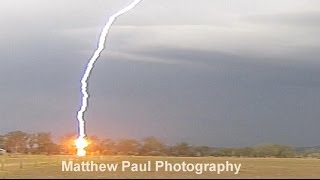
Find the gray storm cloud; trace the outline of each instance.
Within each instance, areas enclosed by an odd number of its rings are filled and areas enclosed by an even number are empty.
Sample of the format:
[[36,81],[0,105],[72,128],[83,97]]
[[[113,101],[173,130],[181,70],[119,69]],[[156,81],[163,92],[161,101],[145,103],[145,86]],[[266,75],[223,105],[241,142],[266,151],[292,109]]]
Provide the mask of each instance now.
[[[87,119],[90,119],[88,133],[111,137],[142,137],[154,135],[171,142],[183,140],[196,144],[204,144],[222,146],[250,145],[263,142],[290,144],[298,146],[319,144],[318,138],[320,94],[319,34],[319,13],[320,2],[316,0],[276,0],[260,1],[246,0],[232,1],[210,0],[145,0],[143,4],[119,19],[111,29],[106,48],[102,55],[90,80],[91,106]],[[1,99],[0,110],[0,133],[16,130],[35,131],[39,129],[50,131],[57,136],[67,132],[76,131],[76,113],[80,102],[79,81],[83,68],[95,47],[106,18],[130,1],[126,0],[91,1],[87,0],[56,1],[28,0],[24,1],[12,0],[1,0],[0,5],[0,56],[2,64],[0,67]]]

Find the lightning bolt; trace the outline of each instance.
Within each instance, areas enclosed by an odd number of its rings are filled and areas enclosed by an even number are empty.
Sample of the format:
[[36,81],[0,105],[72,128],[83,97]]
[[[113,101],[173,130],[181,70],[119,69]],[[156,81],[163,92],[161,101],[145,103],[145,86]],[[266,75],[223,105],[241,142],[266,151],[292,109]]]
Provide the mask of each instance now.
[[88,80],[89,78],[95,63],[100,56],[101,53],[105,46],[106,39],[110,28],[118,16],[119,16],[129,11],[142,1],[143,0],[133,0],[129,5],[122,9],[117,12],[111,16],[110,16],[101,33],[99,39],[98,46],[93,55],[88,63],[85,71],[81,80],[81,86],[82,100],[81,107],[77,114],[78,124],[78,128],[79,132],[78,136],[78,140],[84,139],[86,135],[85,130],[85,125],[84,114],[87,109],[88,105],[88,100],[89,96],[88,89]]

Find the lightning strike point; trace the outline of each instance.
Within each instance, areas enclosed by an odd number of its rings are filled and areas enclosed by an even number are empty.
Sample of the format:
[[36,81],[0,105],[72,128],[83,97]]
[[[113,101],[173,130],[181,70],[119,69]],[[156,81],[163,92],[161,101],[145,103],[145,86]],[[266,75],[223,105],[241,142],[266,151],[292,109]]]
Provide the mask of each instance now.
[[80,137],[75,141],[75,145],[77,149],[77,156],[82,157],[82,156],[86,156],[86,151],[85,149],[89,144],[87,140],[84,138]]

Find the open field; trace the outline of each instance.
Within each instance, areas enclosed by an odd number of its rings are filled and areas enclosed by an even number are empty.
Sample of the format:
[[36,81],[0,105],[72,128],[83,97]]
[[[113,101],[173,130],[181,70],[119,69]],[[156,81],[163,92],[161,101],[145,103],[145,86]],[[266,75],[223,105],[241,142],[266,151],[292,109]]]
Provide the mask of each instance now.
[[[146,157],[124,156],[90,156],[80,159],[73,156],[57,156],[18,155],[14,156],[0,156],[0,178],[320,178],[320,159],[285,158],[242,158],[220,157]],[[92,161],[96,163],[120,163],[123,161],[129,161],[133,163],[144,163],[148,161],[167,161],[173,163],[183,162],[184,161],[192,163],[224,163],[228,161],[231,163],[241,163],[241,169],[239,174],[235,175],[234,172],[221,172],[221,174],[217,174],[216,172],[204,172],[199,175],[194,172],[168,172],[162,171],[136,172],[128,171],[122,172],[119,167],[118,171],[92,172],[62,172],[62,168],[61,161],[70,161],[71,159],[75,162]]]

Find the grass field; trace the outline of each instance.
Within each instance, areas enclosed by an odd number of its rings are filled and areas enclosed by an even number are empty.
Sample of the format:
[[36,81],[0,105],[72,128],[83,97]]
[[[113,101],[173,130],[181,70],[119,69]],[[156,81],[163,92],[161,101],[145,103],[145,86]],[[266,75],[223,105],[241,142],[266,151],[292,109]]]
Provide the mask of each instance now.
[[[90,156],[80,159],[73,156],[48,156],[26,155],[17,155],[15,156],[0,156],[0,178],[320,178],[320,159],[285,158],[244,158],[210,157],[146,157],[124,156]],[[120,170],[113,172],[62,172],[62,168],[61,161],[73,160],[74,162],[93,161],[96,163],[119,163],[122,161],[128,161],[138,163],[144,163],[148,161],[168,161],[173,163],[186,161],[192,163],[224,163],[228,161],[231,163],[241,163],[241,169],[239,174],[235,175],[234,172],[222,172],[220,175],[215,172],[203,172],[203,174],[198,175],[193,172],[167,172],[163,171],[135,172],[127,171],[123,172]]]

